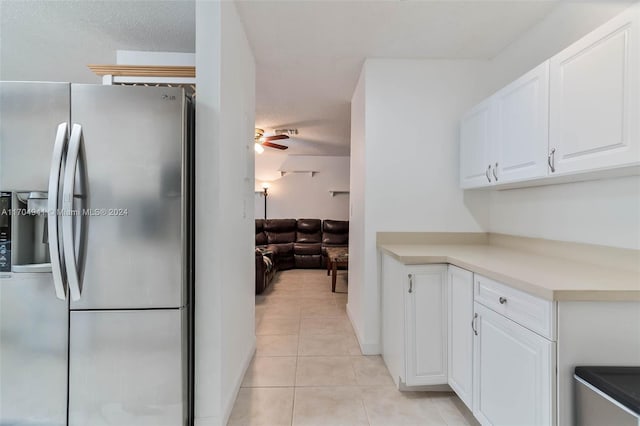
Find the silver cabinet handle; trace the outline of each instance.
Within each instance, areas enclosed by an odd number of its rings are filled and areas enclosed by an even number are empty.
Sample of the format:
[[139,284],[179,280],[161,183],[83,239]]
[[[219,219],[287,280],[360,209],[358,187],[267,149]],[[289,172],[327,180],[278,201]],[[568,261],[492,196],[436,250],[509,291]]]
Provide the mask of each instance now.
[[471,327],[473,331],[476,336],[478,335],[477,328],[475,327],[475,323],[478,316],[477,312],[476,314],[475,312],[473,319],[471,323]]
[[491,169],[491,165],[489,165],[485,173],[486,178],[487,176],[488,182],[491,182],[490,174],[489,174]]
[[499,297],[499,303],[501,304],[505,304],[507,303],[507,299],[503,297]]
[[75,185],[76,169],[80,154],[82,139],[82,127],[74,123],[69,141],[69,144],[64,175],[63,188],[63,198],[62,202],[63,208],[62,226],[63,236],[63,242],[66,270],[70,293],[72,300],[76,301],[80,299],[80,289],[79,276],[75,252],[75,242],[73,224],[75,214],[73,213],[75,190]]
[[498,165],[498,161],[497,163],[496,161],[495,166],[492,171],[494,177],[496,182],[498,181],[497,171]]
[[60,177],[64,153],[66,149],[68,140],[68,123],[60,123],[58,127],[52,155],[52,161],[50,171],[48,193],[48,210],[47,221],[48,243],[51,260],[51,268],[56,297],[62,300],[66,300],[66,288],[62,273],[63,265],[63,260],[58,230],[59,218],[58,212],[59,206],[59,199]]
[[555,153],[556,149],[554,148],[552,148],[549,155],[548,156],[548,164],[550,169],[552,173],[555,172]]
[[411,293],[413,292],[413,276],[412,274],[408,274],[409,282],[409,288],[408,292]]

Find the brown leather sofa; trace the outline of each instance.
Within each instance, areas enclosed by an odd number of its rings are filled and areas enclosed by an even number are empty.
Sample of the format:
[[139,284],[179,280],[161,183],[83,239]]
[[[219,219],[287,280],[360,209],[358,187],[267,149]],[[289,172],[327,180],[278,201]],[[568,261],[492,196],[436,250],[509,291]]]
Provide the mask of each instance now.
[[[276,271],[296,268],[313,269],[325,268],[327,263],[326,246],[339,247],[348,246],[349,222],[345,221],[310,219],[256,219],[255,231],[256,255],[256,294],[262,293],[270,284]],[[270,259],[264,259],[265,255]]]
[[296,241],[294,244],[294,264],[295,268],[303,268],[305,269],[322,267],[322,221],[319,219],[298,219],[297,224]]

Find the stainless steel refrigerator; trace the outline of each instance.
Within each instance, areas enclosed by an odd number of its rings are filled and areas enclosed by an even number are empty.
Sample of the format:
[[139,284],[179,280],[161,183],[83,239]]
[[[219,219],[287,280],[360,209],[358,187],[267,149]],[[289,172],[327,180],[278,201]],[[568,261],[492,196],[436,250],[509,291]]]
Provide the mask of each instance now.
[[192,422],[192,333],[193,266],[192,175],[193,118],[191,101],[180,88],[115,86],[30,82],[0,82],[0,425],[183,425]]

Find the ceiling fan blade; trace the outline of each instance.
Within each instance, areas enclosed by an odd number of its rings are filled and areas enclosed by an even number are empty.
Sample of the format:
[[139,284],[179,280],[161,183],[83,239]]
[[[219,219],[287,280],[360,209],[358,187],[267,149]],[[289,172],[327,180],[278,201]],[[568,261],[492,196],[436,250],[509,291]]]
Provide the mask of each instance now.
[[264,146],[282,150],[285,150],[289,148],[286,146],[268,142],[263,142],[262,145]]
[[261,138],[265,141],[271,141],[278,140],[289,139],[289,136],[287,135],[276,135],[272,136],[266,136]]

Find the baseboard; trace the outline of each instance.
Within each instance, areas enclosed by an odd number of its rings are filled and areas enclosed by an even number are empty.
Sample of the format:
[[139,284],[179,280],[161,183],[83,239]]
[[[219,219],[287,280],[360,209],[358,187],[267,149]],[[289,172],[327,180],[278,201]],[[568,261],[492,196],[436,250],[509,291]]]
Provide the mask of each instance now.
[[446,384],[436,385],[414,386],[408,386],[401,382],[399,386],[399,391],[410,391],[433,392],[454,392],[450,386]]
[[347,303],[346,309],[348,317],[354,329],[357,340],[363,355],[377,355],[381,354],[381,347],[380,343],[364,343],[361,331],[358,327],[353,315],[349,304]]
[[[236,379],[234,386],[233,392],[230,392],[230,398],[226,398],[228,399],[223,402],[223,414],[222,419],[224,419],[223,425],[227,424],[232,411],[233,407],[241,386],[243,380],[247,370],[256,351],[256,339],[254,335],[250,349],[245,356],[243,363],[243,367],[240,375]],[[209,425],[205,422],[202,426]]]

